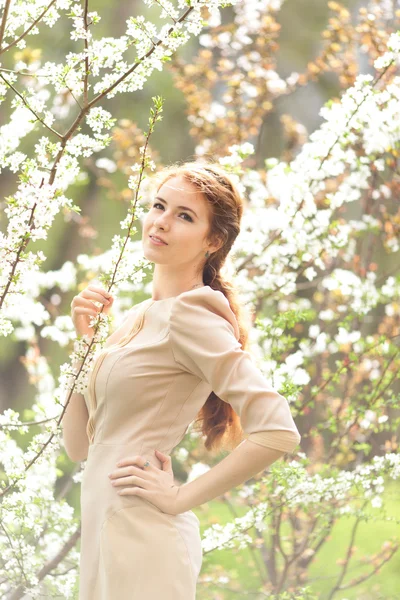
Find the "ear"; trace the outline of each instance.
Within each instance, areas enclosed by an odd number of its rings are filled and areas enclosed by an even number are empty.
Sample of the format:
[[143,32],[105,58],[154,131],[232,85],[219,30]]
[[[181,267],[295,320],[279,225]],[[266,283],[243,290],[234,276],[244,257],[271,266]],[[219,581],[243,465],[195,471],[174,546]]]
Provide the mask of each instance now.
[[208,251],[211,253],[213,253],[220,249],[223,245],[224,244],[223,240],[216,236],[214,236],[210,241],[211,245],[208,246]]

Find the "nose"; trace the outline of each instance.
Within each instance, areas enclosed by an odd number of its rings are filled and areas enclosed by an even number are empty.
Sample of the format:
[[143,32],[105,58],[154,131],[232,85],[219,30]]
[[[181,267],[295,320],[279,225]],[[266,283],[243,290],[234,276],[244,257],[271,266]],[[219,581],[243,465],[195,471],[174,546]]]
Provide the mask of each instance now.
[[163,211],[162,214],[158,215],[156,219],[154,220],[154,224],[156,227],[164,230],[169,228],[169,217],[165,215],[167,215],[167,211]]

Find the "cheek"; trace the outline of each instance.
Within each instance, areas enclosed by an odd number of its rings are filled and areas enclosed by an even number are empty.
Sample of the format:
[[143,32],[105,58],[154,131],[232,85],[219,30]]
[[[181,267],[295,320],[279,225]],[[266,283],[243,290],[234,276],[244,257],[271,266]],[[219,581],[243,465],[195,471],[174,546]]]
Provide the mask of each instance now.
[[189,227],[181,228],[180,235],[180,240],[179,246],[184,246],[187,253],[193,254],[197,254],[202,247],[203,233],[195,226]]
[[147,231],[149,227],[150,223],[150,214],[149,212],[144,216],[143,221],[143,225],[142,227],[143,231]]

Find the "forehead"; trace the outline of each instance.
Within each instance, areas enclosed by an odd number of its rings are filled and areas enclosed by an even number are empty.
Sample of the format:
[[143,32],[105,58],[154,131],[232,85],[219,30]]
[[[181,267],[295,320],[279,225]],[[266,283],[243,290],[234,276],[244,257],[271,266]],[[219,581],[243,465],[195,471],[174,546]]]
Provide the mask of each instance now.
[[176,200],[177,203],[184,200],[188,204],[195,204],[197,207],[208,204],[202,192],[196,188],[194,184],[186,180],[181,176],[175,176],[166,181],[158,190],[158,194],[167,199]]

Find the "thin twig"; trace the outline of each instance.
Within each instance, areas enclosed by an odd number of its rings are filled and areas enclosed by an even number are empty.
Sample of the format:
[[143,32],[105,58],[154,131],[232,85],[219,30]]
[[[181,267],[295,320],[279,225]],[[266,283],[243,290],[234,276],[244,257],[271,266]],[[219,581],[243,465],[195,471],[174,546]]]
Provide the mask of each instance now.
[[17,424],[12,423],[6,424],[7,423],[0,424],[0,430],[5,429],[7,429],[13,427],[17,428],[26,426],[39,425],[49,422],[55,419],[57,417],[50,417],[52,418],[45,419],[38,421],[31,421],[21,422]]
[[83,104],[85,107],[88,103],[88,88],[89,68],[88,45],[87,35],[88,31],[88,19],[87,21],[88,13],[88,4],[89,0],[85,0],[84,7],[84,27],[86,35],[84,40],[85,52],[85,71],[83,85],[84,83],[83,98]]
[[22,101],[27,108],[29,109],[39,122],[47,128],[51,132],[61,139],[63,139],[62,135],[50,126],[48,126],[45,122],[36,112],[29,104],[23,96],[0,72],[0,77],[14,92]]
[[[346,574],[348,569],[352,554],[355,539],[357,531],[361,521],[361,517],[360,516],[356,518],[351,530],[350,539],[341,571],[337,579],[336,583],[329,593],[328,600],[332,600],[333,597],[340,588],[341,590],[341,585]],[[362,508],[364,508],[368,503],[368,501],[365,501]]]
[[6,1],[3,14],[2,19],[0,26],[0,54],[1,52],[1,45],[3,41],[8,14],[11,2],[11,0],[6,0]]

